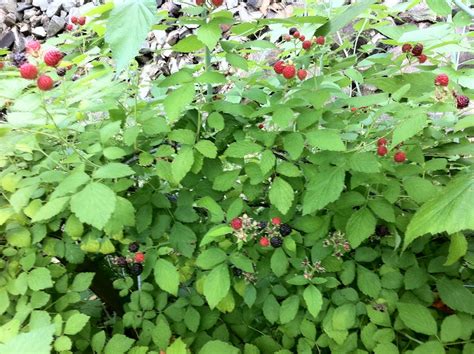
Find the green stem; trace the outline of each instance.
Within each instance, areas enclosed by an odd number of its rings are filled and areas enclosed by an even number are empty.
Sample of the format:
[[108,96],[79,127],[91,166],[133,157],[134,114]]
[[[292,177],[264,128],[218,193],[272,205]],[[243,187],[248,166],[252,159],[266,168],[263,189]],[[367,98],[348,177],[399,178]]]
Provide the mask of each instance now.
[[[211,53],[209,49],[209,48],[206,47],[205,50],[205,69],[208,73],[210,71],[211,63]],[[211,84],[207,84],[206,102],[210,102],[212,98],[212,86]]]
[[474,10],[473,10],[468,6],[464,4],[461,0],[453,0],[453,1],[459,8],[465,12],[472,18],[474,18]]

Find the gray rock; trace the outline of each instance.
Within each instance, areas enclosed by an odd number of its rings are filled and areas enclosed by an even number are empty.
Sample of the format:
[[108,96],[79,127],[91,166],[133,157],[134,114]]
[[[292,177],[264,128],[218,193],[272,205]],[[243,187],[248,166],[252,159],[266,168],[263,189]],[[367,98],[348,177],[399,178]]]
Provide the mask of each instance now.
[[32,18],[33,16],[37,15],[37,10],[34,8],[30,8],[32,9],[25,10],[24,13],[24,20],[28,20]]
[[47,34],[45,29],[43,28],[45,27],[39,26],[41,27],[36,27],[32,30],[32,34],[39,38],[45,38]]
[[9,31],[7,32],[5,32],[0,35],[0,48],[10,48],[13,43],[14,43],[15,39],[13,32]]
[[5,16],[4,20],[4,24],[9,27],[13,27],[16,23],[17,21],[16,15],[13,13],[9,13]]
[[247,3],[247,4],[255,9],[259,9],[262,5],[263,4],[263,0],[248,0]]
[[47,0],[33,0],[33,6],[38,7],[43,11],[46,11],[48,7],[49,3],[49,1]]
[[0,9],[3,9],[7,11],[8,12],[16,12],[17,6],[17,1],[15,0],[0,0]]
[[23,23],[20,27],[20,32],[22,33],[26,33],[30,32],[30,28],[29,24],[25,23]]
[[53,2],[49,4],[47,9],[46,14],[50,18],[59,13],[59,11],[62,5],[62,1],[60,0],[54,0]]
[[70,10],[76,6],[76,1],[74,0],[62,0],[62,7],[65,11],[69,12]]
[[66,24],[66,20],[58,16],[53,16],[50,21],[48,26],[47,35],[49,37],[51,37],[55,35],[64,29],[64,28]]
[[17,10],[18,12],[22,12],[26,10],[30,9],[34,6],[32,4],[22,3],[18,3]]

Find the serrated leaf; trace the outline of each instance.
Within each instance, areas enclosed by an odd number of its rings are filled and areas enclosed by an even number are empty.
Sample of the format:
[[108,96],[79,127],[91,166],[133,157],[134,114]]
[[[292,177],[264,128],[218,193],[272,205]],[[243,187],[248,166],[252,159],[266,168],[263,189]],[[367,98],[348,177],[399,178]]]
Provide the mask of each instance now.
[[313,177],[308,184],[306,192],[303,199],[303,215],[309,214],[323,208],[331,202],[336,201],[344,188],[344,181],[345,173],[344,169],[337,167],[331,167],[322,170]]
[[450,244],[448,252],[448,256],[446,261],[444,265],[448,266],[453,264],[466,254],[468,249],[468,243],[463,233],[457,232],[450,236]]
[[47,220],[55,216],[61,212],[65,207],[69,201],[70,197],[62,197],[54,199],[49,201],[38,210],[34,215],[31,222],[37,222]]
[[286,214],[289,210],[291,206],[294,199],[294,193],[293,189],[290,184],[283,179],[278,177],[273,180],[271,188],[270,187],[269,197],[271,204],[275,206],[282,214]]
[[214,20],[204,24],[199,27],[196,33],[197,39],[203,43],[207,46],[209,50],[213,50],[217,44],[221,36],[221,31],[219,23]]
[[317,130],[306,133],[306,137],[309,144],[314,147],[318,148],[322,150],[337,151],[345,151],[346,147],[341,139],[340,132],[336,130],[328,129],[324,129],[322,130]]
[[259,145],[250,141],[242,140],[244,141],[235,142],[229,145],[225,152],[225,155],[229,157],[240,158],[242,158],[246,156],[246,155],[253,154],[260,152],[262,150],[262,146]]
[[362,266],[357,266],[357,285],[362,293],[371,297],[377,299],[381,290],[381,284],[380,279],[377,274],[373,272]]
[[279,277],[283,276],[287,271],[289,264],[288,259],[283,249],[279,248],[273,252],[271,259],[271,268],[274,274]]
[[283,139],[283,145],[285,150],[287,151],[290,156],[292,160],[297,160],[301,155],[304,149],[304,138],[302,134],[298,133],[291,133],[289,134],[284,136]]
[[295,295],[290,295],[292,296],[287,297],[282,303],[280,307],[280,313],[279,315],[280,323],[283,324],[289,323],[291,321],[295,318],[299,308],[299,296]]
[[425,307],[419,304],[398,302],[397,307],[400,317],[405,325],[409,328],[416,332],[428,335],[435,335],[437,332],[437,325],[429,310]]
[[195,94],[195,88],[193,83],[189,84],[186,84],[176,89],[171,93],[167,95],[163,103],[167,118],[169,122],[173,122],[177,120],[186,106],[193,102]]
[[175,158],[171,164],[171,171],[174,179],[176,183],[179,183],[186,175],[191,169],[194,162],[194,156],[192,148],[188,147],[182,147],[178,154]]
[[128,337],[122,334],[114,334],[107,344],[104,349],[104,354],[121,354],[126,352],[130,349],[133,344],[135,340]]
[[197,51],[204,48],[205,44],[198,39],[196,35],[188,35],[177,43],[172,47],[173,51],[180,52],[188,53],[192,52]]
[[352,248],[356,248],[364,241],[374,234],[376,223],[376,219],[373,215],[368,208],[361,208],[352,214],[348,221],[346,226],[346,230],[347,236]]
[[391,143],[390,150],[394,149],[397,145],[405,141],[415,135],[419,132],[426,126],[427,122],[427,118],[425,114],[420,114],[415,116],[402,120],[397,126],[394,131]]
[[89,272],[84,272],[76,275],[73,282],[71,286],[71,290],[73,291],[80,292],[87,290],[91,284],[94,277],[95,273]]
[[116,195],[110,188],[103,184],[94,182],[87,185],[83,190],[76,194],[71,198],[70,207],[72,212],[78,217],[81,222],[89,224],[101,230],[107,223],[115,209],[116,199]]
[[73,335],[79,333],[84,327],[88,321],[90,317],[90,316],[84,314],[78,313],[76,313],[69,317],[65,324],[64,333],[69,335]]
[[211,141],[207,140],[200,140],[195,146],[195,147],[200,153],[206,157],[211,158],[215,158],[217,155],[217,149],[215,145]]
[[90,178],[87,174],[80,170],[70,173],[64,180],[60,182],[51,195],[51,199],[61,197],[69,193],[73,193],[81,186],[88,182]]
[[175,296],[177,296],[179,284],[179,274],[175,266],[168,261],[163,259],[158,259],[155,264],[154,269],[154,274],[155,280],[159,287],[163,290]]
[[225,298],[229,291],[230,287],[230,279],[228,270],[227,265],[221,264],[212,270],[207,276],[204,282],[204,288],[203,286],[204,295],[211,309],[215,308],[221,300]]
[[380,171],[380,164],[376,157],[373,153],[365,152],[359,152],[361,153],[356,153],[352,155],[349,161],[349,165],[351,169],[358,172],[369,173],[376,173]]
[[241,352],[237,348],[225,342],[218,340],[214,340],[208,342],[200,349],[199,354],[223,353],[228,354],[238,354]]
[[308,286],[307,286],[303,293],[303,297],[306,303],[309,312],[312,316],[316,318],[321,310],[322,309],[323,301],[322,295],[320,291],[315,286],[311,285],[310,285]]
[[462,323],[457,315],[453,315],[446,317],[443,321],[441,325],[441,329],[440,334],[441,339],[444,343],[448,342],[452,342],[456,340],[462,336]]
[[437,280],[436,284],[441,300],[449,307],[452,309],[470,314],[470,315],[474,315],[474,294],[468,289],[464,286],[463,282],[453,279],[451,280],[444,278]]
[[94,178],[102,179],[115,178],[119,178],[129,176],[136,173],[128,165],[120,163],[109,163],[109,164],[102,166],[97,170],[93,173]]

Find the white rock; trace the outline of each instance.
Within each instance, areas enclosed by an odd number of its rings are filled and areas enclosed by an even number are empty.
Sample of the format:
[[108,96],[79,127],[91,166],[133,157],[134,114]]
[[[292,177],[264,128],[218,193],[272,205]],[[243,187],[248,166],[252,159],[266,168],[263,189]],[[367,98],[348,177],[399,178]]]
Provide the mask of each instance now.
[[38,37],[43,38],[45,38],[47,34],[45,29],[44,28],[40,26],[41,27],[36,27],[32,30],[32,34],[33,34]]

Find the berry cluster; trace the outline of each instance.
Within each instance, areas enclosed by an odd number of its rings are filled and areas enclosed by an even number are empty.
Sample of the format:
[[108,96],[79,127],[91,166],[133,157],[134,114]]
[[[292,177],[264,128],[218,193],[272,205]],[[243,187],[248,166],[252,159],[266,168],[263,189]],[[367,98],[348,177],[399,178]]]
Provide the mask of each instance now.
[[232,270],[233,275],[236,277],[242,278],[249,283],[255,284],[257,282],[257,278],[256,273],[254,273],[246,272],[239,268],[235,267],[233,267]]
[[412,57],[416,57],[421,65],[423,63],[429,58],[424,54],[423,53],[423,45],[420,43],[418,43],[413,46],[411,44],[407,43],[402,45],[402,52],[407,54],[408,58]]
[[120,256],[115,258],[113,262],[120,267],[126,268],[129,273],[135,276],[137,276],[141,274],[143,270],[143,263],[145,260],[145,256],[143,252],[139,252],[139,244],[135,242],[130,244],[128,248],[131,253],[133,253],[133,257],[128,257]]
[[[386,146],[388,142],[387,139],[382,137],[383,138],[378,139],[377,142],[377,154],[380,156],[384,156],[388,154],[388,149]],[[404,162],[406,159],[406,153],[402,151],[398,151],[394,154],[394,158],[393,156],[395,162],[400,163]]]
[[75,29],[75,25],[77,25],[79,27],[84,26],[86,22],[86,17],[82,16],[78,17],[77,16],[73,16],[70,18],[70,22],[72,23],[68,23],[66,26],[66,30],[71,31]]
[[303,81],[307,76],[307,71],[304,69],[298,69],[298,72],[292,62],[293,61],[288,61],[286,64],[283,60],[278,60],[274,65],[274,71],[278,74],[282,74],[285,78],[289,80],[293,78],[294,78],[296,74],[300,80]]
[[263,221],[256,221],[244,214],[242,217],[234,218],[229,225],[235,230],[234,233],[238,240],[242,242],[246,242],[255,238],[259,238],[259,244],[263,247],[267,247],[271,245],[274,248],[280,248],[283,244],[283,238],[291,234],[292,228],[287,224],[281,223],[281,218],[277,217],[272,218],[270,223]]
[[301,263],[304,268],[304,278],[307,279],[312,279],[316,273],[322,273],[326,272],[326,270],[324,266],[322,266],[321,261],[317,261],[312,264],[309,260],[309,259],[305,258]]
[[[463,109],[469,106],[470,100],[467,96],[462,95],[458,95],[457,93],[453,91],[452,94],[456,101],[456,107],[459,109]],[[434,83],[436,87],[444,88],[446,94],[447,91],[448,92],[447,88],[449,84],[449,79],[448,75],[444,74],[440,74],[435,77]]]
[[[209,2],[211,2],[213,6],[218,7],[222,5],[223,4],[223,0],[212,0]],[[198,6],[201,6],[206,5],[206,0],[195,0],[195,4]]]
[[349,243],[345,238],[345,236],[342,232],[338,231],[334,231],[325,241],[324,239],[323,245],[324,247],[328,247],[332,246],[333,248],[333,254],[336,258],[341,259],[345,253],[350,252],[351,248],[351,247]]

